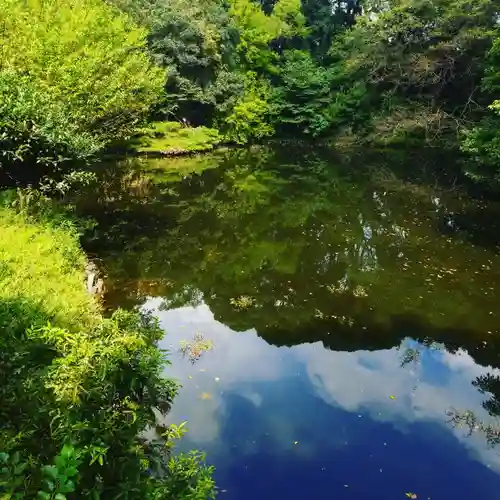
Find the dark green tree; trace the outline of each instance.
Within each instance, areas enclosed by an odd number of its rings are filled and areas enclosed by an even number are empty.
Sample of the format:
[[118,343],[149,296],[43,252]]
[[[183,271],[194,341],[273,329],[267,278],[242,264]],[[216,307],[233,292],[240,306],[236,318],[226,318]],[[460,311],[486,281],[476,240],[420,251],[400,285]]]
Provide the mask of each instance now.
[[332,71],[318,65],[307,51],[287,51],[284,56],[284,60],[282,64],[272,98],[273,106],[273,118],[275,122],[276,130],[286,135],[303,133],[315,137],[328,132],[332,123],[331,117],[332,107],[335,99],[331,89],[332,77]]

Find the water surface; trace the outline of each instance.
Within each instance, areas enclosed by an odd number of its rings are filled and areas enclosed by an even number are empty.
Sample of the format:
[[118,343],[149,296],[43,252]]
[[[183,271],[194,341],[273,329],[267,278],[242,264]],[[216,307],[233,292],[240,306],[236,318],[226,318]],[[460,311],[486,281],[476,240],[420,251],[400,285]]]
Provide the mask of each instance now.
[[229,500],[264,499],[393,499],[410,497],[440,499],[496,499],[500,490],[500,461],[496,417],[500,414],[499,311],[499,207],[466,190],[458,176],[454,177],[444,156],[371,152],[353,155],[301,149],[273,150],[262,148],[180,160],[128,160],[102,168],[100,188],[76,202],[79,212],[91,216],[99,223],[84,244],[100,260],[107,274],[106,306],[138,307],[155,312],[167,333],[161,345],[170,349],[173,363],[168,372],[184,385],[168,418],[173,422],[188,421],[189,431],[180,448],[201,448],[217,468],[216,477],[221,497]]

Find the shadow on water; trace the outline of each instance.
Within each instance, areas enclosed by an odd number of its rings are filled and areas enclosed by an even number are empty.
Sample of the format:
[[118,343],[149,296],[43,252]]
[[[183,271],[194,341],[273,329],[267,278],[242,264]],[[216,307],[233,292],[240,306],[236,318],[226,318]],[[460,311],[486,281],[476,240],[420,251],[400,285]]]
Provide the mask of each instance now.
[[[73,201],[79,213],[97,220],[97,228],[83,238],[86,249],[101,260],[108,277],[106,303],[111,310],[118,306],[153,308],[166,332],[165,343],[174,353],[191,338],[215,347],[199,357],[203,372],[180,357],[172,366],[184,386],[171,418],[189,419],[193,445],[207,450],[219,471],[218,482],[229,487],[227,499],[273,498],[271,491],[285,498],[321,498],[331,487],[324,473],[328,462],[344,480],[333,488],[339,498],[404,498],[414,481],[431,498],[464,498],[464,492],[477,498],[494,498],[500,486],[500,476],[483,465],[500,471],[500,465],[474,436],[467,445],[462,433],[446,434],[442,425],[456,425],[495,436],[487,415],[498,415],[500,332],[499,289],[500,280],[498,203],[470,196],[470,190],[442,152],[387,152],[339,153],[318,150],[256,148],[177,160],[130,159],[100,167],[98,187]],[[372,450],[391,440],[393,448],[383,459]],[[310,485],[308,489],[284,477],[283,469]],[[274,486],[257,485],[255,480],[266,472]],[[470,480],[456,481],[456,470],[469,470]],[[362,485],[355,478],[356,470],[366,477]],[[294,443],[303,444],[297,456]],[[400,469],[403,455],[408,469]],[[285,442],[278,439],[289,428]],[[450,405],[457,413],[446,415]],[[466,449],[478,456],[471,460]],[[381,470],[391,471],[387,480]]]

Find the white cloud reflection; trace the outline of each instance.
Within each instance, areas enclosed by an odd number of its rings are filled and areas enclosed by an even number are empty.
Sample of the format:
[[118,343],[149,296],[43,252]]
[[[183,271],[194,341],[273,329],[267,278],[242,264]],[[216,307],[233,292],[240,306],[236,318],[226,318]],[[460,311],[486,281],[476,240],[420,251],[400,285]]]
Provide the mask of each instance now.
[[[473,409],[481,417],[488,417],[481,404],[485,397],[470,384],[476,377],[487,372],[500,372],[477,365],[468,353],[461,351],[453,353],[437,349],[423,352],[419,363],[400,366],[403,348],[374,351],[338,352],[325,349],[321,343],[306,344],[290,348],[270,346],[253,331],[238,333],[215,320],[208,306],[187,307],[166,311],[157,311],[161,299],[150,299],[144,308],[154,310],[167,334],[162,345],[175,351],[181,339],[190,339],[197,333],[203,333],[204,337],[213,341],[215,347],[192,365],[188,359],[174,359],[168,374],[178,379],[184,385],[168,418],[175,422],[188,420],[189,440],[200,448],[219,439],[223,425],[228,419],[225,395],[234,392],[250,401],[259,409],[264,397],[259,391],[262,382],[267,382],[266,393],[283,389],[277,382],[287,380],[299,366],[304,370],[316,395],[329,404],[347,411],[367,414],[375,421],[390,423],[399,431],[405,432],[411,423],[419,421],[436,422],[455,436],[477,460],[500,471],[500,456],[497,450],[488,447],[483,436],[476,434],[469,437],[465,429],[454,429],[447,423],[446,410],[451,407],[461,410]],[[292,446],[295,433],[293,418],[278,421],[274,415],[262,415],[268,433],[284,447]],[[303,453],[314,453],[314,449],[305,449]],[[409,340],[404,343],[414,347]],[[252,449],[250,441],[248,453]]]

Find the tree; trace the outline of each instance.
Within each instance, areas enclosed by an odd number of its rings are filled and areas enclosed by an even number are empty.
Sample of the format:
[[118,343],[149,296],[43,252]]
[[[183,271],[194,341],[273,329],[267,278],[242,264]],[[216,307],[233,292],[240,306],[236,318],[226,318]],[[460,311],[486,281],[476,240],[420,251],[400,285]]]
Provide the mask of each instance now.
[[328,132],[331,125],[331,113],[334,96],[330,87],[332,80],[331,70],[321,67],[314,62],[310,54],[305,51],[287,51],[284,57],[284,61],[279,73],[278,84],[274,90],[272,99],[273,105],[273,118],[277,130],[285,134],[298,134],[303,133],[313,136],[317,136]]
[[272,126],[269,121],[271,88],[268,83],[264,78],[260,78],[253,72],[248,72],[245,76],[245,90],[243,95],[236,103],[224,122],[220,125],[227,138],[236,143],[243,144],[272,135],[274,131]]
[[166,2],[155,0],[114,0],[115,4],[149,29],[148,47],[153,59],[167,70],[167,75],[162,102],[156,109],[156,115],[163,117],[182,119],[193,125],[210,125],[220,110],[228,107],[243,91],[243,80],[240,74],[236,71],[235,48],[237,41],[237,32],[223,3],[216,0],[207,0],[195,3],[184,0],[173,0]]
[[494,176],[498,182],[500,174],[500,135],[499,131],[500,127],[500,100],[494,98],[499,95],[500,87],[500,38],[497,31],[493,45],[487,56],[485,75],[482,82],[482,90],[486,95],[485,99],[489,99],[489,105],[484,117],[476,124],[466,130],[463,137],[462,146],[463,150],[471,156],[478,164],[487,167],[477,172],[483,177],[488,177]]
[[429,139],[443,136],[446,132],[451,133],[451,139],[456,145],[456,132],[469,120],[475,118],[480,110],[479,86],[484,68],[484,54],[490,47],[497,17],[498,7],[495,2],[484,0],[470,4],[464,0],[439,1],[394,0],[389,6],[373,16],[364,17],[352,28],[337,38],[330,53],[334,63],[344,68],[343,81],[366,84],[370,97],[372,117],[386,120],[392,116],[404,116],[407,127]]
[[165,72],[153,66],[144,52],[146,32],[134,26],[129,18],[99,0],[49,0],[44,2],[12,0],[0,0],[0,20],[2,27],[0,34],[0,144],[3,154],[2,165],[18,165],[21,161],[48,164],[59,164],[69,159],[83,159],[97,152],[113,139],[127,136],[160,95]]

